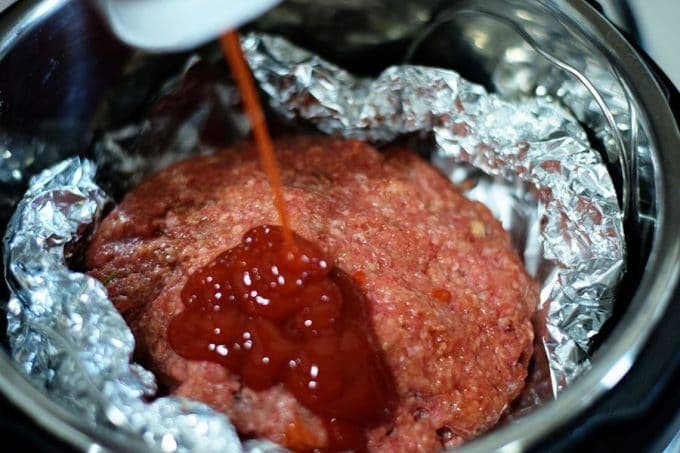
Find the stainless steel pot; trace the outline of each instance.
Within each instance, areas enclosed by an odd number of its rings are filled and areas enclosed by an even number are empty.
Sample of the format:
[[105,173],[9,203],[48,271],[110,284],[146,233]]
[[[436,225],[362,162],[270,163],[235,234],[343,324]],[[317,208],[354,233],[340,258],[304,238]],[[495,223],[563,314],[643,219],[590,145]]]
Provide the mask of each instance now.
[[[333,42],[314,38],[315,25],[302,26],[303,18],[287,22],[279,20],[291,11],[276,10],[255,26],[293,35],[310,46],[325,48],[338,62],[367,73],[382,65],[405,60],[452,67],[478,82],[490,84],[492,76],[504,88],[499,62],[515,60],[563,72],[565,81],[575,77],[593,96],[593,104],[584,107],[584,123],[603,128],[602,149],[609,162],[626,215],[629,265],[619,296],[616,318],[593,354],[593,367],[551,403],[464,446],[463,451],[519,451],[533,445],[576,417],[612,389],[635,363],[640,352],[675,295],[680,271],[680,209],[680,133],[666,96],[642,58],[608,22],[582,0],[531,1],[467,0],[441,5],[427,0],[410,6],[408,17],[394,13],[397,2],[374,0],[370,2],[342,2],[343,14],[353,17],[373,7],[381,19],[379,28],[390,32],[377,36],[371,20],[356,21]],[[50,0],[22,0],[0,18],[0,144],[19,143],[23,153],[12,157],[34,161],[30,171],[36,171],[55,160],[88,149],[100,104],[134,54],[112,38],[84,1]],[[0,390],[45,429],[82,449],[102,447],[131,450],[143,449],[141,442],[104,429],[94,429],[35,390],[14,365],[5,350],[0,350]],[[19,194],[29,175],[19,172],[10,180],[0,182],[4,190]],[[514,76],[507,79],[520,86],[511,87],[516,94],[534,89],[532,79]],[[12,210],[11,201],[0,213],[3,226]],[[176,57],[158,58],[159,68]],[[283,5],[287,8],[306,2],[295,0]],[[326,1],[323,8],[334,8],[338,3]],[[134,91],[143,104],[144,91]],[[11,165],[10,158],[3,159],[0,165]],[[567,101],[568,93],[554,93]]]

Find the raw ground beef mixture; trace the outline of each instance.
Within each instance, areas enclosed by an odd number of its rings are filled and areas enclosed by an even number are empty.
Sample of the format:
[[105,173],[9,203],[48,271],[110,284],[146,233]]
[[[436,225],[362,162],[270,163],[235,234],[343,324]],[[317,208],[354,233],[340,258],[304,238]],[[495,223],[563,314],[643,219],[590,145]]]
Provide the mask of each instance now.
[[[522,391],[532,350],[533,332],[531,320],[538,298],[538,287],[527,274],[506,233],[484,205],[468,200],[443,176],[411,151],[395,148],[380,152],[360,141],[323,137],[289,137],[275,142],[292,228],[299,236],[318,243],[337,266],[355,279],[368,299],[375,334],[396,384],[399,403],[392,420],[367,432],[369,451],[433,451],[471,439],[495,425],[505,408]],[[170,321],[184,309],[179,294],[189,275],[238,243],[246,231],[261,224],[279,224],[266,177],[261,170],[254,145],[246,142],[213,155],[189,159],[157,173],[132,190],[98,227],[86,255],[89,272],[105,284],[114,303],[127,320],[137,340],[137,356],[154,371],[170,393],[196,399],[228,414],[242,435],[268,438],[294,449],[323,448],[327,437],[319,417],[298,402],[281,384],[260,392],[244,387],[239,377],[215,362],[186,360],[168,345],[167,330]]]

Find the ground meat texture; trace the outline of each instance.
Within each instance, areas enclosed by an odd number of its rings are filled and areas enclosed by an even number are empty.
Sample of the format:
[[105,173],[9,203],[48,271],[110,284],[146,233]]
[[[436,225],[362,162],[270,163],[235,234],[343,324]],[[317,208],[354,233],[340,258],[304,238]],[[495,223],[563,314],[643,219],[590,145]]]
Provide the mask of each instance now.
[[[411,151],[394,148],[381,153],[361,141],[319,137],[291,137],[275,142],[292,229],[303,238],[317,242],[338,267],[354,277],[368,298],[374,330],[396,383],[399,403],[392,421],[368,432],[368,449],[374,451],[433,451],[471,439],[495,425],[504,409],[522,390],[532,349],[533,332],[531,320],[538,299],[536,283],[528,277],[506,233],[484,205],[468,200],[443,176]],[[268,184],[252,144],[246,142],[213,155],[190,159],[159,172],[131,191],[103,221],[91,240],[86,258],[89,272],[105,284],[111,298],[128,322],[137,340],[137,353],[173,394],[200,400],[229,415],[243,436],[263,436],[294,449],[324,448],[326,437],[321,420],[279,385],[257,393],[243,386],[238,377],[216,363],[186,360],[169,348],[166,331],[170,320],[184,309],[179,294],[189,275],[235,245],[247,230],[261,224],[279,224]]]

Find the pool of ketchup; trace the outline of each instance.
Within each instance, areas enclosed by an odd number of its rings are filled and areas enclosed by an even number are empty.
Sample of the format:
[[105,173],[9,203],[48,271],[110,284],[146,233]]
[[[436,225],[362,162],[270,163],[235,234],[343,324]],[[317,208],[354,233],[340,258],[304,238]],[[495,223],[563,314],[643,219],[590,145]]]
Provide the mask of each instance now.
[[273,146],[265,124],[252,79],[242,55],[237,35],[229,32],[221,41],[250,118],[262,163],[272,189],[274,203],[280,214],[281,226],[263,225],[249,230],[238,245],[224,252],[189,277],[180,295],[185,309],[171,321],[168,331],[170,345],[180,355],[191,360],[206,360],[218,363],[240,376],[244,384],[254,390],[263,390],[282,383],[303,405],[323,419],[328,439],[326,450],[366,450],[366,429],[383,423],[389,419],[396,404],[396,393],[393,378],[385,363],[372,329],[367,302],[355,279],[334,266],[318,245],[295,234],[290,228]]
[[364,295],[350,276],[332,265],[317,245],[294,234],[292,249],[285,243],[282,229],[277,226],[264,225],[252,229],[245,234],[240,244],[228,250],[190,276],[181,293],[185,310],[172,320],[169,327],[170,346],[179,354],[188,359],[214,361],[240,375],[245,385],[254,390],[262,390],[281,383],[304,405],[324,419],[329,439],[328,450],[365,449],[365,429],[388,420],[395,402],[393,383],[373,335]]

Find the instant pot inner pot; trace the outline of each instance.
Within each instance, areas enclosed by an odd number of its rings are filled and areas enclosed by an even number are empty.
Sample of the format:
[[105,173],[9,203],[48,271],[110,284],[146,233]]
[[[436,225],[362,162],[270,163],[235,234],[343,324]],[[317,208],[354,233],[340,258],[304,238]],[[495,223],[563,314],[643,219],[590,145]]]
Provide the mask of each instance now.
[[[590,133],[591,142],[608,164],[625,212],[628,265],[618,297],[615,313],[594,354],[593,369],[562,394],[560,398],[509,426],[500,427],[465,448],[495,448],[515,442],[517,446],[527,445],[554,426],[571,417],[619,380],[633,361],[635,352],[651,329],[652,315],[662,309],[666,299],[657,291],[654,299],[639,292],[653,290],[653,282],[645,282],[645,267],[655,259],[665,261],[658,243],[664,217],[668,221],[661,198],[662,164],[665,160],[656,134],[659,111],[650,111],[649,92],[642,102],[640,84],[649,89],[651,77],[638,63],[631,69],[620,56],[628,45],[587,6],[577,1],[550,2],[520,1],[461,1],[441,7],[432,2],[371,1],[367,2],[322,2],[324,15],[311,2],[296,0],[285,3],[249,27],[280,34],[354,71],[370,75],[388,66],[405,62],[456,69],[465,77],[512,98],[549,93],[569,107]],[[186,55],[147,56],[120,45],[105,29],[86,1],[22,1],[0,20],[0,141],[6,150],[0,160],[2,200],[0,213],[3,229],[31,175],[58,160],[74,154],[86,155],[101,123],[102,103],[115,91],[131,122],[141,116],[162,82],[186,60]],[[23,382],[9,358],[2,326],[4,351],[0,351],[3,391],[46,427],[85,447],[89,441],[109,444],[121,441],[100,430],[92,431],[52,405]],[[2,303],[6,306],[7,290],[3,280]],[[647,311],[647,323],[639,319]],[[628,362],[620,360],[627,353]]]

